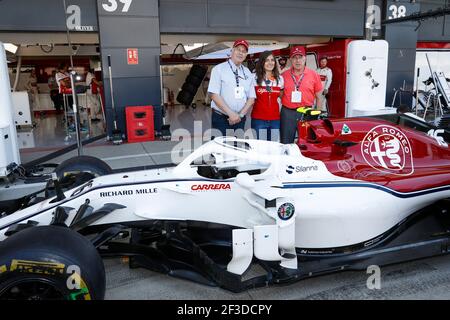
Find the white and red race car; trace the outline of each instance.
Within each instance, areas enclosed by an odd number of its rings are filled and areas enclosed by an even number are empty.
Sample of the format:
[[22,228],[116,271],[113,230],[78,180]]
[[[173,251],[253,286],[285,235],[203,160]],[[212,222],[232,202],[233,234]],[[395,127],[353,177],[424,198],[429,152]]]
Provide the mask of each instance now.
[[[47,199],[28,198],[20,210],[0,216],[0,299],[37,298],[102,299],[105,291],[105,272],[100,256],[130,256],[131,267],[142,267],[238,292],[252,287],[291,282],[324,273],[352,269],[363,269],[370,265],[382,265],[447,253],[450,249],[450,154],[447,130],[437,131],[413,117],[398,114],[393,116],[395,124],[378,118],[328,119],[299,122],[299,139],[297,144],[285,145],[275,142],[220,137],[201,146],[178,165],[148,170],[102,175],[64,192],[61,185],[68,177],[80,175],[76,170],[103,174],[109,170],[106,164],[88,157],[72,159],[62,164],[57,171],[60,177],[46,190]],[[249,271],[257,266],[263,271],[248,278]]]

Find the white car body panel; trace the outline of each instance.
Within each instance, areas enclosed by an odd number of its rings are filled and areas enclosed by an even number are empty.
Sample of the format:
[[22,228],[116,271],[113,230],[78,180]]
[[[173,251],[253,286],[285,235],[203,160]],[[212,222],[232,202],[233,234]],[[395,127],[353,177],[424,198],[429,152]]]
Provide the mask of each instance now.
[[[72,208],[66,223],[70,224],[78,208],[88,199],[93,209],[99,209],[104,203],[117,203],[127,207],[114,211],[93,223],[95,225],[148,220],[188,220],[215,223],[250,229],[259,226],[279,223],[264,210],[265,200],[292,199],[295,203],[295,248],[332,248],[362,243],[382,234],[398,224],[415,211],[436,201],[450,196],[450,191],[404,194],[367,182],[338,177],[328,172],[324,163],[304,157],[295,145],[284,145],[274,142],[228,138],[218,138],[199,148],[176,167],[108,175],[94,179],[90,185],[65,192],[66,198],[58,203],[51,203],[52,198],[0,219],[0,240],[4,239],[6,230],[14,223],[25,223],[30,219],[45,225],[51,223],[53,210],[59,205]],[[197,173],[197,167],[191,165],[192,161],[203,155],[216,154],[216,166],[226,166],[266,168],[262,173],[249,176],[240,183],[238,179],[216,180],[203,177]],[[253,150],[247,151],[225,145],[230,142],[235,143],[247,143]],[[213,189],[198,190],[199,186],[206,186]],[[83,187],[82,192],[76,194]]]

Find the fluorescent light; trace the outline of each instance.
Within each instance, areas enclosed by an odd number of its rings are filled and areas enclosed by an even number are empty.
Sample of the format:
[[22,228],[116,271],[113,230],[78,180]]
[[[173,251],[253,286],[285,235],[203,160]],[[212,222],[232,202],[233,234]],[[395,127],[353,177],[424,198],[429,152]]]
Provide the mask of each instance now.
[[17,52],[18,46],[15,45],[10,43],[4,43],[5,50],[6,50],[14,54]]
[[195,44],[185,45],[184,47],[187,53],[188,52],[192,50],[196,49],[203,46],[205,46],[209,43],[193,43]]

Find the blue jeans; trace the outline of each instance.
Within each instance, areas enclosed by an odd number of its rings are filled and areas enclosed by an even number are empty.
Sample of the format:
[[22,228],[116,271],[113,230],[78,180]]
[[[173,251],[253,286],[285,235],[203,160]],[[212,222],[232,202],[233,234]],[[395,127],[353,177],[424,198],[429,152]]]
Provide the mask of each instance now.
[[279,137],[280,121],[278,120],[268,120],[252,119],[251,122],[251,128],[256,131],[257,140],[258,139],[259,139],[271,141],[279,141]]
[[242,129],[243,132],[244,130],[246,120],[246,117],[242,118],[240,122],[234,125],[230,125],[226,116],[224,116],[220,115],[213,111],[212,112],[212,129],[215,129],[220,131],[222,135],[222,136],[226,136],[228,130],[228,134],[233,134],[229,131],[231,130],[235,131],[233,130]]

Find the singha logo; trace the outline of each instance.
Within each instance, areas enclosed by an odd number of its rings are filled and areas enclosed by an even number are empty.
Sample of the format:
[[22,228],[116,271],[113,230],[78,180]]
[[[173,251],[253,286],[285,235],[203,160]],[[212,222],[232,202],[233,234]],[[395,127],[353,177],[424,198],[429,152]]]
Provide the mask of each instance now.
[[395,127],[385,125],[381,125],[370,130],[364,138],[361,145],[361,151],[364,159],[370,166],[379,171],[397,175],[409,175],[414,172],[412,152],[410,142],[404,133]]

